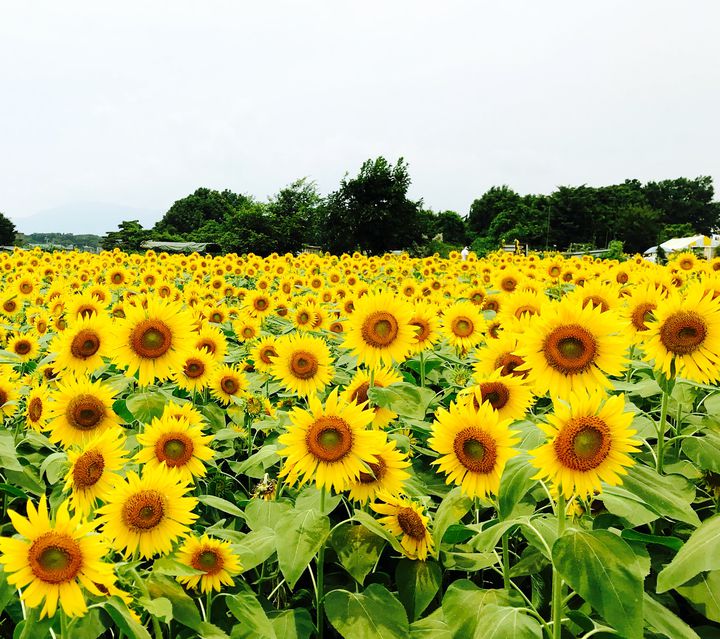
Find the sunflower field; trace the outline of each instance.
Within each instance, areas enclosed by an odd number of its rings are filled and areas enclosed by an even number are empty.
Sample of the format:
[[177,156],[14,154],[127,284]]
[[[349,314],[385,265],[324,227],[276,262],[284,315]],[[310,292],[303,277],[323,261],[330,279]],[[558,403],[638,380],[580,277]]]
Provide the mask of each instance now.
[[221,256],[32,251],[0,255],[0,412],[0,636],[17,639],[58,638],[358,639],[720,638],[720,263],[682,253],[661,267],[636,258],[624,262],[501,253],[478,259],[345,255]]

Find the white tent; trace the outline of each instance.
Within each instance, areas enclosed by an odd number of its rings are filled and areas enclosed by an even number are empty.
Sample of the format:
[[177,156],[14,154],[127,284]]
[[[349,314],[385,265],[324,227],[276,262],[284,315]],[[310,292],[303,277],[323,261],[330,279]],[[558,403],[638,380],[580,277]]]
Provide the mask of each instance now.
[[[711,260],[714,248],[720,245],[720,236],[714,235],[711,238],[702,234],[683,238],[673,238],[659,245],[666,253],[670,253],[698,248],[702,248],[706,259]],[[644,256],[648,257],[653,256],[657,253],[658,246],[653,246],[645,251]]]

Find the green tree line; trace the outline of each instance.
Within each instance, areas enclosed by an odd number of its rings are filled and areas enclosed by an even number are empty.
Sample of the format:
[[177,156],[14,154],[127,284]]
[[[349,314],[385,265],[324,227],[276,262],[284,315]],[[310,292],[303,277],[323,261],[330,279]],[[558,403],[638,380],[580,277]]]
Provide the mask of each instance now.
[[564,250],[573,245],[604,248],[612,241],[622,241],[626,252],[640,252],[671,237],[711,232],[719,223],[720,203],[714,201],[713,179],[706,176],[642,183],[636,179],[609,186],[560,186],[551,193],[521,195],[507,185],[492,187],[473,201],[466,215],[453,211],[433,211],[407,196],[411,181],[407,163],[401,158],[394,164],[381,157],[365,161],[356,177],[344,176],[337,190],[323,197],[313,181],[303,178],[285,187],[264,203],[244,194],[201,188],[174,203],[153,228],[145,229],[136,221],[127,221],[101,239],[101,246],[106,249],[140,250],[146,240],[209,242],[218,244],[223,252],[267,254],[293,252],[308,244],[336,253],[359,250],[374,254],[401,248],[420,255],[471,245],[480,255],[516,239],[532,248]]

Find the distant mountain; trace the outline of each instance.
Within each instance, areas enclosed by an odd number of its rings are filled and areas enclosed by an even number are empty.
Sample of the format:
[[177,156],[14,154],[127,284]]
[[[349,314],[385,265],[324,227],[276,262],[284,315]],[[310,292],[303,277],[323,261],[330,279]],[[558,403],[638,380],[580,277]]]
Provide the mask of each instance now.
[[104,235],[106,233],[117,229],[119,223],[126,220],[137,220],[145,227],[151,227],[164,213],[145,209],[139,209],[115,204],[98,202],[78,202],[47,209],[26,217],[9,216],[14,223],[18,231],[25,234],[38,233],[64,233]]

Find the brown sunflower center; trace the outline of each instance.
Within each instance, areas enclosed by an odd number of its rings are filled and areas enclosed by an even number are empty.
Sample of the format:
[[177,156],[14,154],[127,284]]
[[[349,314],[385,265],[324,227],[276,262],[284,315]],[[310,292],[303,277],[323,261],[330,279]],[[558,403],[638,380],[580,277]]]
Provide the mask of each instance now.
[[200,548],[193,555],[190,562],[193,568],[200,570],[209,575],[214,575],[223,569],[224,563],[222,555],[214,549],[208,548]]
[[203,349],[210,354],[214,354],[217,348],[215,343],[212,339],[204,338],[199,340],[196,346],[199,351]]
[[465,316],[459,316],[452,319],[451,324],[451,330],[454,335],[461,338],[465,338],[469,336],[473,333],[475,327],[473,321],[469,318]]
[[255,300],[254,305],[255,309],[258,310],[262,311],[268,308],[269,302],[264,298],[259,298]]
[[122,273],[118,272],[114,272],[111,277],[111,281],[115,284],[120,284],[124,281],[124,277]]
[[605,312],[609,310],[610,306],[607,300],[597,295],[589,295],[584,298],[582,306],[584,308],[591,304],[594,309],[600,307],[601,312]]
[[92,430],[106,417],[106,408],[102,401],[96,396],[89,394],[80,394],[69,401],[66,411],[66,417],[71,426],[79,430],[86,431]]
[[419,514],[409,507],[403,507],[398,511],[397,516],[398,524],[405,535],[406,535],[416,540],[422,540],[425,538],[426,528]]
[[25,281],[21,283],[20,288],[19,286],[20,290],[23,294],[28,294],[33,291],[33,287],[31,283]]
[[232,376],[224,376],[220,382],[220,387],[226,394],[231,395],[235,395],[239,391],[240,387],[238,380]]
[[73,481],[75,488],[81,489],[90,487],[96,484],[102,476],[105,466],[104,456],[96,450],[91,450],[84,453],[78,457],[73,468]]
[[29,353],[32,349],[32,344],[27,340],[22,339],[15,343],[14,348],[15,352],[20,355],[25,355]]
[[[369,382],[363,382],[351,395],[351,401],[355,401],[356,403],[361,404],[368,401]],[[378,383],[374,385],[379,386]]]
[[430,333],[430,327],[429,323],[422,318],[414,317],[410,322],[411,325],[415,327],[415,343],[421,343],[429,337]]
[[546,360],[551,367],[566,375],[582,373],[590,367],[595,359],[597,352],[597,345],[594,336],[583,327],[574,324],[557,327],[547,337],[543,347]]
[[397,320],[391,313],[384,311],[375,311],[368,316],[363,322],[360,330],[362,338],[369,346],[377,348],[383,348],[393,343],[397,337],[399,328]]
[[500,374],[504,376],[510,376],[519,377],[525,379],[528,375],[528,371],[517,371],[516,369],[524,365],[525,364],[524,359],[511,353],[505,353],[496,359],[495,364],[495,368],[500,370]]
[[290,370],[293,376],[300,379],[305,380],[309,379],[315,376],[318,372],[319,364],[317,357],[313,354],[307,351],[298,351],[293,353],[290,362]]
[[86,359],[91,357],[97,353],[100,347],[100,337],[95,331],[88,329],[82,329],[72,340],[70,348],[73,357],[80,359]]
[[2,389],[0,389],[0,406],[2,406],[8,402],[8,395],[6,391]]
[[364,484],[370,484],[381,481],[387,472],[387,464],[380,455],[376,456],[378,463],[368,463],[366,462],[371,472],[368,473],[361,471],[359,475],[359,481]]
[[146,489],[133,494],[124,503],[122,509],[122,519],[126,526],[135,532],[142,533],[151,530],[160,524],[165,515],[166,503],[166,499],[163,494],[156,490],[152,489]]
[[631,314],[631,322],[637,331],[644,331],[648,330],[647,322],[652,320],[653,312],[657,307],[657,305],[653,303],[647,302],[636,305]]
[[43,411],[43,405],[41,397],[33,397],[30,401],[28,407],[28,415],[31,421],[37,422],[41,419]]
[[527,305],[522,305],[517,308],[514,313],[515,317],[519,319],[524,315],[530,316],[535,315],[539,312],[537,308],[531,305],[525,304]]
[[666,319],[660,329],[660,339],[667,350],[677,355],[684,355],[692,353],[703,344],[707,335],[707,325],[704,319],[697,313],[693,311],[678,311]]
[[489,434],[476,427],[472,426],[463,429],[456,434],[453,444],[454,452],[459,462],[469,471],[484,474],[492,472],[496,466],[497,456],[497,447],[495,442]]
[[195,379],[201,377],[205,372],[205,365],[203,361],[199,359],[195,358],[190,358],[186,360],[183,370],[185,376],[191,379]]
[[565,467],[577,471],[583,472],[597,468],[605,459],[610,451],[611,441],[610,431],[606,423],[600,418],[596,416],[585,416],[572,419],[559,431],[553,443],[558,462]]
[[259,357],[262,362],[267,365],[272,364],[272,359],[277,357],[277,353],[275,349],[271,344],[262,348],[259,353]]
[[34,540],[28,551],[28,562],[33,573],[36,577],[46,583],[57,584],[68,582],[74,579],[83,567],[83,555],[80,546],[73,538],[66,534],[50,531],[40,536]]
[[172,346],[172,333],[170,328],[165,322],[155,319],[144,319],[132,331],[130,337],[130,344],[135,354],[143,358],[155,359],[160,357],[166,353]]
[[155,445],[155,455],[159,462],[164,462],[169,468],[183,466],[189,462],[193,455],[194,447],[193,443],[190,437],[183,432],[171,432],[165,434],[159,438]]
[[[506,405],[510,398],[510,393],[508,387],[501,382],[484,382],[479,385],[481,396],[483,402],[488,401],[495,410],[500,410]],[[475,401],[476,409],[480,407],[477,406],[477,398]]]
[[512,292],[516,289],[518,284],[517,279],[511,276],[508,276],[501,279],[500,288],[507,292]]
[[320,416],[310,427],[306,435],[306,443],[309,451],[318,459],[328,462],[335,462],[341,459],[352,449],[353,437],[349,424],[342,418],[335,416]]
[[17,303],[13,300],[9,300],[3,303],[3,310],[8,313],[13,313],[17,308]]
[[94,306],[88,305],[81,305],[77,311],[77,317],[87,318],[91,316],[98,310]]

